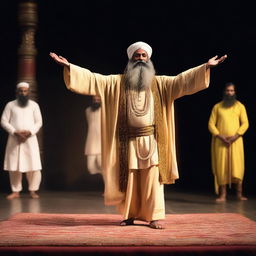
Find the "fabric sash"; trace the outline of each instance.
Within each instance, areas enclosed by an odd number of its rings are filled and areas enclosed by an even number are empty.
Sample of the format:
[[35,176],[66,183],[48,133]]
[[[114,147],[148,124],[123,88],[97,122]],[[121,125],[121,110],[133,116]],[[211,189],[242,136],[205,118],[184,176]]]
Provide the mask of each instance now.
[[147,136],[151,135],[155,133],[155,126],[153,125],[149,125],[151,126],[139,127],[129,127],[128,132],[128,137],[131,138],[139,137],[143,136]]

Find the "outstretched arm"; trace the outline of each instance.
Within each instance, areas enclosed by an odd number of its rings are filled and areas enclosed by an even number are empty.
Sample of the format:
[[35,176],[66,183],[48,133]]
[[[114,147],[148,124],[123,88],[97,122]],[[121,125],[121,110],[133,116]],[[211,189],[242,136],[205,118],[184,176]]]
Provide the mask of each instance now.
[[61,56],[58,56],[57,54],[50,52],[50,54],[49,54],[52,59],[58,64],[65,67],[69,68],[70,66],[70,64],[67,59]]
[[64,80],[67,88],[72,91],[79,94],[90,95],[98,95],[101,97],[105,88],[110,88],[117,85],[117,80],[119,81],[121,77],[120,75],[110,75],[108,76],[92,72],[85,68],[80,67],[71,63],[69,63],[67,59],[52,52],[49,53],[50,57],[58,64],[64,67]]
[[166,84],[166,87],[169,92],[170,98],[175,99],[176,99],[185,95],[189,95],[197,92],[201,90],[205,89],[209,86],[210,76],[210,68],[212,68],[218,65],[224,61],[227,57],[227,55],[225,55],[221,57],[216,56],[208,60],[206,63],[194,68],[188,69],[190,70],[185,71],[174,77],[172,77],[162,76],[162,82]]
[[214,67],[225,61],[225,60],[227,57],[227,55],[225,55],[221,57],[218,59],[218,55],[216,55],[216,56],[208,60],[208,62],[206,64],[206,69]]

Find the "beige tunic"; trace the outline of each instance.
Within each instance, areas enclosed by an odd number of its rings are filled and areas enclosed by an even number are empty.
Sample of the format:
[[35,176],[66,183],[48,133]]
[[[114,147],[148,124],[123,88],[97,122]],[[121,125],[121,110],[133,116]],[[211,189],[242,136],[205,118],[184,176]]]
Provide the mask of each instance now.
[[[137,137],[133,139],[130,139],[129,144],[129,152],[128,150],[129,158],[129,169],[144,169],[148,168],[153,165],[158,165],[158,157],[156,141],[154,134],[149,136],[145,136]],[[150,103],[148,111],[142,116],[137,116],[132,109],[131,104],[128,104],[128,122],[129,126],[134,127],[143,127],[155,124],[154,123],[154,106],[152,93],[150,93]],[[145,100],[145,91],[141,91],[139,96],[136,100],[136,104],[140,110],[143,109],[144,104]]]
[[[133,218],[141,220],[148,221],[164,219],[165,217],[164,186],[159,181],[158,156],[156,140],[154,135],[144,136],[134,138],[129,141],[129,172],[128,183],[125,200],[118,206],[118,210],[122,213],[124,219]],[[132,104],[128,104],[128,125],[132,127],[143,127],[155,124],[154,123],[154,105],[152,93],[150,91],[150,100],[148,109],[144,115],[137,115],[132,107]],[[138,110],[142,110],[145,103],[145,91],[141,91],[135,99],[135,104]]]

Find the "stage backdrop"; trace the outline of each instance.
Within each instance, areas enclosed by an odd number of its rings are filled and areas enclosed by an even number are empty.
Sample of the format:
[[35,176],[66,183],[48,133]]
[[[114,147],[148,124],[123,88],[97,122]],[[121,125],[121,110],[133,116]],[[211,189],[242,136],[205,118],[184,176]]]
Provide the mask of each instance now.
[[[225,63],[211,71],[211,79],[210,88],[191,96],[187,96],[177,100],[175,104],[176,110],[178,161],[180,169],[180,179],[174,187],[184,189],[194,189],[213,192],[213,180],[210,161],[210,145],[211,137],[208,131],[207,124],[211,109],[221,98],[223,85],[232,80],[237,86],[238,97],[246,106],[250,123],[250,127],[244,137],[246,166],[245,181],[245,190],[249,193],[255,193],[254,189],[256,180],[255,147],[256,136],[255,131],[255,98],[253,94],[255,81],[254,77],[255,41],[256,43],[255,29],[251,13],[252,8],[237,1],[173,1],[169,4],[165,1],[130,1],[125,4],[121,1],[80,1],[46,0],[38,1],[39,15],[39,25],[36,36],[36,46],[38,50],[37,63],[37,77],[39,92],[39,103],[42,111],[44,124],[43,174],[42,189],[79,190],[100,190],[104,187],[100,176],[92,176],[88,174],[83,153],[87,127],[84,110],[88,105],[88,97],[74,94],[66,89],[62,77],[62,68],[54,63],[48,56],[51,51],[66,57],[70,62],[88,68],[92,71],[104,74],[122,73],[127,63],[126,48],[132,43],[139,40],[148,42],[153,48],[152,60],[158,74],[175,75],[191,67],[202,64],[215,55],[227,54],[228,58]],[[19,43],[19,32],[16,19],[18,1],[1,2],[2,14],[0,18],[1,30],[0,40],[2,51],[0,60],[1,74],[1,98],[0,107],[1,113],[6,103],[15,97],[15,86],[17,75],[17,47]],[[0,128],[0,164],[2,169],[7,134]],[[0,171],[0,192],[8,192],[9,188],[7,172]]]

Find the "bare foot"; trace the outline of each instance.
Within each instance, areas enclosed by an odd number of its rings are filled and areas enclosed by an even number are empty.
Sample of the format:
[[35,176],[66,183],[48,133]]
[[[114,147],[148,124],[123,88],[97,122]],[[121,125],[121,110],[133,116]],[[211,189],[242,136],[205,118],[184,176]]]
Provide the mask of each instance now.
[[40,198],[39,197],[39,196],[36,192],[32,191],[30,193],[31,198],[36,199]]
[[164,228],[161,224],[160,225],[158,220],[157,220],[153,221],[151,221],[149,225],[151,227],[149,228],[158,229],[164,229]]
[[123,220],[120,224],[120,226],[134,225],[134,219],[132,218],[128,218],[130,219]]
[[237,199],[241,201],[245,201],[249,199],[243,196],[238,196]]
[[215,200],[217,202],[225,202],[226,200],[226,198],[224,197],[220,197]]
[[6,197],[6,199],[11,200],[15,198],[19,198],[20,196],[19,192],[14,192],[10,194]]

